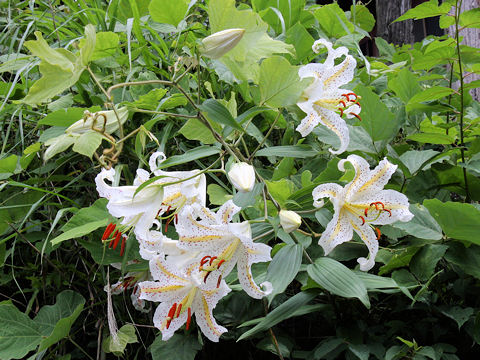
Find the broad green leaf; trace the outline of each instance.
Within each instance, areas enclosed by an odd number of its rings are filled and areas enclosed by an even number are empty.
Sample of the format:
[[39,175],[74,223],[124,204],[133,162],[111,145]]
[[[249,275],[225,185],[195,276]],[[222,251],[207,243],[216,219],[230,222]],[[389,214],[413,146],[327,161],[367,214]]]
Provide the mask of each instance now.
[[417,133],[415,134],[409,135],[408,134],[407,139],[415,141],[420,143],[443,144],[452,144],[455,140],[454,136],[444,134],[436,133]]
[[375,24],[375,19],[368,9],[365,5],[355,4],[350,7],[351,17],[352,22],[354,23],[364,30],[370,32],[374,28]]
[[455,90],[445,87],[439,86],[435,86],[430,88],[425,89],[412,97],[409,101],[407,105],[407,112],[410,109],[412,104],[428,101],[436,100],[447,96],[455,92]]
[[235,121],[240,124],[244,124],[245,123],[249,120],[251,119],[258,114],[259,114],[265,111],[274,111],[267,107],[258,107],[256,106],[249,109],[240,115],[236,117]]
[[375,39],[375,43],[380,53],[380,55],[386,57],[390,61],[395,53],[395,49],[393,45],[388,43],[387,41],[380,37],[376,37]]
[[159,169],[167,168],[168,167],[186,163],[195,160],[213,155],[220,153],[220,148],[213,146],[201,146],[190,150],[181,155],[175,155],[168,158],[159,165],[158,168]]
[[248,192],[237,192],[233,198],[233,200],[234,204],[242,208],[246,208],[246,207],[254,205],[256,201],[259,197],[262,192],[263,188],[263,184],[261,183],[256,183],[252,191]]
[[35,34],[36,40],[29,40],[24,43],[25,47],[35,56],[39,57],[43,61],[66,72],[73,72],[74,70],[75,55],[70,52],[63,49],[52,49],[44,39],[41,32],[37,31],[33,34]]
[[15,171],[17,166],[18,160],[18,156],[16,155],[11,155],[4,158],[0,159],[0,180],[6,179],[10,177]]
[[100,32],[96,34],[95,48],[90,61],[93,61],[107,57],[113,56],[117,53],[119,46],[119,37],[117,33],[111,32]]
[[400,125],[396,121],[395,115],[391,113],[385,104],[380,99],[380,97],[364,85],[359,85],[355,87],[355,91],[361,98],[360,102],[362,107],[360,115],[362,119],[360,126],[364,128],[368,133],[373,141],[384,140],[389,139],[396,135]]
[[301,94],[311,81],[308,79],[300,80],[298,73],[298,67],[291,65],[285,58],[278,56],[273,56],[263,61],[260,67],[260,81],[259,85],[261,97],[261,104],[266,104],[274,108],[284,107],[295,104],[298,100]]
[[272,311],[268,313],[262,321],[251,329],[247,331],[240,336],[237,341],[243,340],[256,334],[263,331],[267,330],[280,322],[289,318],[293,316],[296,309],[306,304],[315,298],[316,292],[311,290],[298,293],[280,305]]
[[183,94],[177,93],[174,94],[161,100],[159,106],[159,110],[163,111],[166,110],[172,109],[177,107],[186,105],[188,101]]
[[[344,12],[337,3],[325,5],[318,9],[314,11],[314,15],[317,20],[322,28],[327,34],[330,37],[339,38],[354,32],[354,25],[349,21],[348,21]],[[347,32],[345,28],[347,28],[349,32]]]
[[27,354],[38,346],[42,340],[43,336],[38,324],[31,319],[25,314],[21,312],[12,304],[9,302],[5,301],[0,303],[0,321],[2,325],[0,328],[0,356],[1,360],[20,359],[24,358]]
[[232,116],[228,109],[218,101],[214,99],[206,99],[199,107],[202,111],[202,112],[206,113],[206,117],[213,122],[218,124],[222,124],[236,129],[242,132],[244,131],[242,127],[238,124]]
[[419,249],[419,247],[411,246],[404,249],[395,249],[394,255],[389,259],[387,263],[380,268],[378,274],[381,275],[388,273],[395,269],[406,266],[409,264],[412,258]]
[[85,41],[81,44],[80,49],[80,55],[83,65],[86,67],[91,60],[95,49],[96,41],[96,34],[95,27],[91,24],[85,25]]
[[409,19],[415,19],[415,20],[447,14],[451,8],[451,4],[447,3],[442,3],[439,7],[438,0],[431,0],[426,2],[422,3],[414,8],[409,10],[404,14],[394,21],[395,22],[401,21]]
[[403,164],[407,167],[411,175],[414,175],[418,171],[423,168],[424,164],[434,157],[440,153],[430,149],[427,150],[419,151],[414,150],[408,151],[402,154],[399,158]]
[[398,97],[403,100],[404,103],[408,103],[411,98],[423,90],[418,86],[417,78],[408,68],[404,68],[393,78],[388,82],[388,87],[395,92]]
[[480,280],[480,246],[472,245],[467,248],[463,244],[459,243],[450,243],[449,248],[446,254],[445,253],[445,258],[447,261],[456,265],[464,272]]
[[362,281],[352,271],[342,264],[335,260],[327,257],[321,257],[316,259],[314,264],[308,265],[307,270],[310,277],[321,286],[331,293],[348,298],[357,298],[368,308],[370,308],[370,304],[366,288]]
[[227,201],[233,197],[232,195],[227,192],[224,188],[217,184],[209,184],[207,187],[207,193],[209,196],[209,200],[211,204],[216,205],[222,205]]
[[459,21],[459,25],[463,28],[480,28],[480,8],[477,7],[467,11],[465,11],[460,14]]
[[276,53],[292,53],[293,46],[278,40],[274,40],[267,34],[268,26],[259,15],[250,9],[238,10],[235,6],[235,0],[211,0],[208,5],[208,11],[211,29],[212,33],[232,28],[238,28],[245,29],[245,34],[237,45],[225,55],[219,59],[233,74],[239,80],[251,80],[255,83],[258,83],[259,75],[259,61],[264,58],[267,58]]
[[297,60],[300,62],[306,58],[312,55],[312,46],[315,40],[306,29],[305,26],[299,22],[286,31],[286,35],[285,42],[294,46]]
[[273,197],[281,206],[283,209],[285,206],[285,202],[288,197],[296,190],[293,182],[287,179],[284,179],[276,181],[272,181],[264,180],[269,192]]
[[201,142],[206,145],[215,143],[216,141],[212,133],[200,120],[195,118],[196,119],[188,119],[187,121],[178,132],[186,138],[190,140],[197,140]]
[[276,33],[281,33],[285,30],[288,30],[300,20],[301,13],[305,6],[305,0],[252,0],[252,6],[255,12],[260,13],[265,21],[274,28]]
[[473,308],[469,307],[463,308],[459,306],[445,306],[440,308],[440,311],[446,316],[454,320],[457,324],[459,330],[470,318],[474,313],[475,311]]
[[149,5],[148,9],[151,17],[155,21],[159,23],[163,23],[170,24],[177,27],[179,23],[185,16],[189,8],[189,0],[178,0],[174,1],[168,0],[152,0]]
[[91,158],[97,149],[101,144],[103,138],[102,134],[96,131],[88,131],[77,137],[76,136],[73,146],[73,150],[76,152]]
[[158,88],[150,91],[144,95],[142,95],[134,102],[130,104],[133,106],[142,109],[151,110],[155,110],[157,107],[160,101],[165,95],[167,92],[167,90],[162,88]]
[[153,360],[194,360],[195,357],[198,351],[202,349],[202,345],[197,341],[197,336],[191,333],[189,334],[181,334],[177,332],[172,338],[167,341],[162,341],[161,336],[158,336],[150,346],[149,350],[152,356]]
[[82,311],[85,303],[85,300],[82,295],[70,290],[65,290],[57,295],[55,305],[47,305],[42,307],[35,318],[34,321],[38,326],[44,337],[39,347],[39,351],[46,349],[69,335],[70,329],[71,327]]
[[426,281],[434,274],[435,268],[438,262],[444,255],[448,247],[447,245],[433,244],[426,244],[414,255],[410,263],[410,268],[413,273],[418,279],[422,281]]
[[428,199],[424,201],[424,205],[439,224],[446,235],[454,239],[468,241],[476,244],[480,244],[480,210],[471,204],[452,202],[447,202],[443,203],[437,199]]
[[394,227],[403,230],[407,233],[421,239],[438,240],[442,239],[442,231],[440,226],[430,214],[428,210],[423,206],[419,204],[411,204],[409,208],[412,213],[414,214],[414,218],[408,222],[397,222],[391,225]]
[[[116,249],[108,248],[108,244],[101,241],[99,236],[98,238],[94,238],[89,241],[81,239],[77,241],[86,249],[87,249],[93,259],[97,264],[104,265],[109,265],[113,263],[122,263],[127,260],[140,259],[138,241],[133,237],[129,237],[126,241],[126,246],[124,255],[120,257],[120,245]],[[140,269],[144,269],[144,264],[139,265]]]
[[39,125],[47,125],[54,126],[67,127],[71,125],[77,121],[83,118],[84,113],[86,109],[82,108],[73,107],[71,108],[61,109],[50,113],[46,116],[40,119],[38,122]]
[[254,156],[275,156],[284,157],[303,158],[314,157],[319,153],[309,145],[301,145],[295,145],[277,146],[267,147],[260,150]]
[[365,286],[368,291],[380,291],[384,290],[390,292],[391,292],[391,289],[396,289],[400,290],[398,285],[395,280],[389,277],[384,277],[376,275],[361,271],[355,271],[356,276],[363,282]]
[[290,245],[287,245],[281,248],[274,256],[268,267],[266,280],[270,282],[273,286],[273,292],[268,296],[270,303],[276,295],[284,292],[287,287],[293,280],[299,271],[302,260],[303,247],[299,244],[294,244]]
[[123,326],[118,330],[117,334],[118,338],[118,342],[114,341],[111,335],[109,336],[103,341],[102,348],[106,353],[113,353],[119,357],[124,351],[126,347],[130,343],[134,343],[138,342],[135,327],[132,325],[128,324]]

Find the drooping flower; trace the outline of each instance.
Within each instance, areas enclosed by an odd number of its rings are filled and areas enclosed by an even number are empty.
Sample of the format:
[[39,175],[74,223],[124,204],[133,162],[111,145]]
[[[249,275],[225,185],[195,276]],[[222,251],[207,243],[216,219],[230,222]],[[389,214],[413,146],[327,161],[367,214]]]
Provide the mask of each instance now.
[[230,170],[228,173],[228,177],[233,186],[240,192],[251,192],[255,184],[255,172],[254,167],[244,162],[239,162],[241,163],[236,163],[232,165]]
[[207,37],[202,40],[202,45],[200,49],[202,55],[213,59],[217,59],[221,57],[235,47],[242,38],[245,32],[245,29],[228,29],[217,32]]
[[139,283],[140,299],[161,302],[154,314],[154,324],[162,333],[162,340],[166,341],[172,336],[176,330],[186,323],[187,331],[190,326],[192,315],[195,314],[197,324],[206,337],[217,343],[222,333],[228,331],[223,327],[217,324],[213,316],[212,312],[219,300],[231,291],[223,280],[215,287],[210,287],[204,283],[196,261],[180,269],[173,265],[161,255],[150,260],[150,270],[153,277],[156,281],[146,281]]
[[200,267],[205,274],[204,280],[214,271],[218,272],[220,276],[226,277],[236,264],[239,281],[246,293],[255,298],[261,298],[267,295],[273,290],[270,282],[264,282],[259,286],[255,283],[251,271],[252,264],[271,260],[270,253],[271,247],[265,244],[253,243],[250,224],[246,221],[239,223],[232,223],[232,217],[241,210],[230,199],[215,213],[204,207],[187,206],[181,214],[181,219],[176,228],[179,238],[178,247],[189,250],[201,252],[203,256]]
[[[130,296],[133,305],[138,311],[146,312],[145,307],[145,303],[140,297],[140,292],[137,284],[149,278],[149,271],[143,271],[141,272],[130,272],[123,276],[117,283],[110,285],[110,291],[112,295],[122,294],[128,290],[133,290]],[[114,266],[118,264],[113,264],[111,265],[117,268],[121,268],[121,266]],[[103,290],[107,291],[108,284]]]
[[[46,160],[74,145],[74,150],[76,150],[75,143],[82,140],[93,142],[98,141],[99,146],[102,139],[110,140],[109,135],[115,132],[119,127],[119,121],[123,124],[127,120],[128,114],[127,107],[123,107],[116,110],[119,120],[113,110],[107,111],[101,111],[93,113],[86,111],[83,118],[77,121],[65,130],[65,134],[47,140],[44,144],[48,147],[44,154],[44,159]],[[81,148],[79,152],[90,157],[92,154],[85,154]]]
[[[301,79],[308,78],[314,78],[313,83],[303,92],[301,100],[297,104],[307,115],[296,129],[304,137],[308,135],[319,123],[327,127],[339,137],[341,144],[339,149],[335,151],[330,149],[333,154],[339,154],[345,151],[349,142],[349,133],[345,122],[342,118],[343,114],[348,118],[356,117],[360,119],[359,113],[361,109],[357,99],[357,95],[350,90],[342,89],[339,86],[349,83],[353,78],[356,61],[348,52],[347,48],[343,47],[333,49],[332,44],[324,39],[321,39],[316,41],[312,47],[313,51],[317,53],[320,45],[326,46],[328,53],[327,58],[323,64],[317,63],[311,63],[299,68],[299,75]],[[339,64],[335,65],[335,59],[345,55],[345,59]]]
[[323,198],[328,197],[332,202],[334,209],[334,214],[332,219],[328,224],[319,241],[324,250],[326,255],[338,245],[351,240],[355,231],[367,246],[369,251],[369,258],[357,258],[361,270],[368,271],[374,266],[376,254],[378,250],[378,242],[380,235],[380,230],[372,225],[383,225],[390,224],[398,220],[405,222],[411,220],[413,215],[409,210],[408,198],[403,194],[394,190],[383,190],[384,187],[397,169],[397,165],[392,164],[386,159],[382,160],[375,169],[370,170],[368,162],[359,156],[355,155],[350,155],[338,163],[338,167],[341,171],[345,171],[344,165],[347,161],[352,164],[355,171],[355,178],[344,187],[334,183],[322,184],[316,187],[313,191],[314,206],[319,207],[323,206]]
[[302,219],[296,212],[287,210],[282,210],[279,212],[280,224],[285,232],[289,233],[299,228],[301,224],[302,220]]

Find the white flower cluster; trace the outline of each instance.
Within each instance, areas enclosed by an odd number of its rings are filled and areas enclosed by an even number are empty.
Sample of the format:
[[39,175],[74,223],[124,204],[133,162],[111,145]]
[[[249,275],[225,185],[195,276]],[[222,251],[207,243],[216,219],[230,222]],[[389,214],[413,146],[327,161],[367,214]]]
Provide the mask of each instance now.
[[[215,341],[227,330],[216,322],[211,312],[220,299],[231,291],[224,279],[236,265],[239,282],[247,293],[254,298],[261,298],[272,291],[271,284],[267,282],[257,285],[252,277],[251,268],[252,263],[269,261],[271,248],[267,245],[253,242],[249,222],[231,222],[240,209],[230,199],[215,212],[206,207],[206,178],[199,170],[167,172],[160,169],[166,155],[159,152],[152,154],[149,163],[151,171],[156,178],[150,182],[150,174],[142,169],[137,169],[137,175],[132,186],[111,186],[105,181],[114,182],[115,170],[102,169],[95,179],[99,195],[108,199],[107,210],[115,217],[121,219],[118,224],[110,224],[101,239],[111,247],[116,248],[121,239],[121,255],[125,250],[125,244],[131,231],[139,242],[140,255],[149,262],[150,274],[147,281],[144,274],[129,273],[122,281],[112,285],[112,294],[133,287],[132,299],[135,306],[142,310],[144,300],[160,302],[154,314],[154,325],[162,331],[162,340],[168,340],[184,323],[189,329],[192,315],[196,315],[196,322],[202,331],[210,340]],[[161,229],[173,222],[178,236],[178,240],[169,239]],[[233,173],[232,177],[245,184]]]

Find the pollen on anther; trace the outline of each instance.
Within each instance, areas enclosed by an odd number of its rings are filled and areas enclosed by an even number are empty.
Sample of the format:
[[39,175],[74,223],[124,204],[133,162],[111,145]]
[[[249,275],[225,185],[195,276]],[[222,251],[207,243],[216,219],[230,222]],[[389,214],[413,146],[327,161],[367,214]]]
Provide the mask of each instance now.
[[125,251],[126,237],[127,236],[122,236],[122,240],[121,247],[120,256],[123,256]]
[[221,283],[222,277],[222,275],[220,275],[217,281],[217,286],[215,287],[219,288]]
[[380,240],[381,236],[381,232],[379,228],[375,228],[375,229],[377,236],[377,240]]
[[189,306],[188,311],[188,313],[186,325],[186,330],[189,330],[191,319],[191,309]]
[[362,121],[361,117],[359,115],[352,112],[351,114],[356,117],[359,121]]
[[365,220],[363,216],[359,216],[362,221],[362,224],[360,225],[364,225],[365,224]]

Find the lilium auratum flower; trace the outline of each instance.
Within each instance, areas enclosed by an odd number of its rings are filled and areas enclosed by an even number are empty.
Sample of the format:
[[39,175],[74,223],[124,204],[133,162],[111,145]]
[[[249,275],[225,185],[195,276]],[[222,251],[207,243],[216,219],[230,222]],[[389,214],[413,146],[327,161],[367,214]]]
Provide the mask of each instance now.
[[373,226],[390,224],[398,220],[405,222],[411,220],[413,215],[409,210],[408,197],[394,190],[382,190],[397,169],[397,165],[393,165],[386,159],[382,160],[375,169],[370,170],[368,162],[364,159],[356,155],[350,155],[345,159],[340,161],[338,167],[341,171],[345,171],[344,165],[347,161],[352,165],[355,171],[355,178],[344,187],[331,183],[318,185],[313,191],[314,206],[319,207],[323,206],[323,198],[328,197],[334,206],[334,214],[332,219],[328,224],[319,241],[324,250],[326,255],[341,243],[352,240],[354,230],[367,246],[369,250],[369,258],[359,258],[360,270],[367,271],[373,267],[378,249],[378,241],[381,234],[379,229]]
[[247,294],[255,298],[261,298],[269,294],[272,290],[271,284],[267,281],[258,286],[254,281],[251,271],[252,263],[271,261],[270,255],[271,247],[265,244],[253,243],[250,224],[246,221],[239,223],[232,223],[232,217],[242,209],[234,204],[230,199],[215,213],[204,207],[187,206],[181,214],[181,219],[176,228],[179,238],[178,247],[188,250],[200,252],[202,256],[199,269],[204,272],[204,282],[209,277],[225,277],[233,268],[236,263],[239,282]]
[[[353,79],[354,72],[356,65],[356,61],[348,52],[347,48],[343,47],[333,49],[332,44],[325,40],[321,39],[316,41],[312,47],[313,51],[318,53],[320,45],[326,46],[328,53],[327,58],[323,64],[317,63],[311,63],[299,68],[299,75],[301,79],[308,78],[314,78],[313,82],[303,93],[301,99],[297,104],[307,115],[296,129],[304,137],[308,135],[319,123],[325,126],[335,133],[339,137],[341,145],[337,151],[329,150],[334,154],[339,154],[345,151],[349,142],[349,133],[346,123],[342,118],[343,114],[348,118],[356,117],[361,120],[359,114],[361,108],[357,100],[357,95],[350,90],[342,89],[339,87],[348,83]],[[339,64],[335,65],[334,60],[345,55],[345,59]]]
[[203,274],[199,271],[197,262],[192,262],[181,268],[177,267],[164,258],[163,254],[150,260],[150,269],[152,276],[156,281],[147,281],[139,283],[140,299],[161,302],[154,314],[154,324],[162,333],[162,340],[166,341],[172,336],[176,330],[186,323],[187,331],[190,326],[192,315],[195,314],[197,324],[206,337],[217,343],[222,333],[228,331],[223,327],[217,324],[213,316],[212,312],[219,300],[231,291],[223,280],[219,282],[218,286],[210,286],[203,281]]

